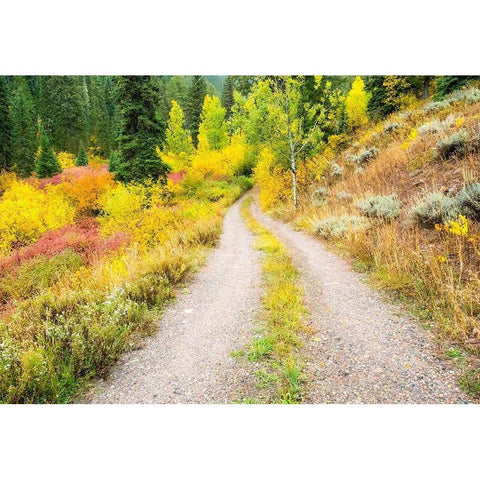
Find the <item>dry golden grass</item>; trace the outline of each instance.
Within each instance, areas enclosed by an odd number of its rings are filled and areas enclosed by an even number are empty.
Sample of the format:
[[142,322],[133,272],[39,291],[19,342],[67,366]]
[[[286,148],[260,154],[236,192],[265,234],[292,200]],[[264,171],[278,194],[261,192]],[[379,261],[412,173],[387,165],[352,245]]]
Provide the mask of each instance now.
[[[436,141],[462,129],[472,137],[479,134],[480,104],[467,105],[462,103],[452,105],[440,112],[414,111],[407,120],[395,117],[403,126],[393,134],[378,134],[383,129],[376,127],[377,134],[368,134],[365,130],[357,135],[360,141],[346,152],[339,154],[335,161],[343,167],[343,173],[338,179],[327,175],[323,184],[328,189],[327,201],[319,207],[314,206],[310,199],[311,192],[319,185],[312,185],[310,189],[301,193],[299,207],[296,211],[288,205],[277,210],[277,215],[294,223],[299,228],[313,231],[318,220],[345,215],[360,215],[354,203],[365,196],[396,194],[402,203],[402,212],[399,218],[390,222],[372,221],[368,230],[349,233],[342,238],[329,239],[338,249],[354,258],[358,267],[371,272],[371,279],[378,286],[395,292],[410,304],[414,303],[422,316],[433,323],[439,332],[451,339],[462,342],[471,349],[477,350],[480,338],[480,273],[479,257],[480,225],[468,220],[468,235],[460,236],[444,230],[425,229],[407,223],[408,209],[428,192],[439,191],[454,195],[459,192],[468,181],[480,181],[480,154],[471,150],[460,158],[433,160]],[[353,166],[346,161],[346,153],[355,153],[374,145],[379,149],[378,155],[366,165],[363,173],[355,173]],[[433,119],[445,120],[449,115],[454,115],[455,122],[443,132],[436,134],[428,133],[416,136],[410,133]],[[352,199],[346,197],[340,191],[350,194]]]

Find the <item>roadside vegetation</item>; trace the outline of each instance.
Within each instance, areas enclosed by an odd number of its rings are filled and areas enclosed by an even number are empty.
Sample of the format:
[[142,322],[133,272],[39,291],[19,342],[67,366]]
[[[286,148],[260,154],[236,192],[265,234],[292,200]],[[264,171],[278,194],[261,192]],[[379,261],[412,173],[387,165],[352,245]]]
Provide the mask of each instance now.
[[262,309],[259,319],[261,323],[260,334],[256,336],[245,352],[247,359],[260,367],[256,372],[258,388],[273,391],[269,403],[301,403],[305,379],[300,351],[302,343],[302,337],[307,332],[303,321],[307,313],[302,300],[303,293],[297,282],[298,273],[287,250],[277,238],[254,218],[250,210],[253,198],[248,198],[242,205],[242,215],[249,229],[257,236],[256,247],[262,251],[262,275],[265,291],[262,300]]
[[[424,100],[406,99],[399,110],[383,117],[371,117],[364,111],[364,122],[351,130],[350,137],[341,141],[333,135],[320,149],[315,180],[303,185],[295,208],[289,192],[291,184],[286,181],[284,190],[276,195],[277,201],[263,206],[273,214],[289,221],[329,242],[339,251],[352,257],[357,268],[369,272],[371,281],[380,288],[389,290],[412,306],[428,328],[432,328],[445,343],[463,351],[466,357],[459,367],[465,372],[460,383],[467,392],[478,396],[480,339],[480,278],[479,274],[480,232],[480,142],[480,91],[474,82],[437,99]],[[257,177],[261,188],[268,190],[268,184]],[[286,179],[289,171],[283,170]],[[256,171],[262,171],[259,163]]]

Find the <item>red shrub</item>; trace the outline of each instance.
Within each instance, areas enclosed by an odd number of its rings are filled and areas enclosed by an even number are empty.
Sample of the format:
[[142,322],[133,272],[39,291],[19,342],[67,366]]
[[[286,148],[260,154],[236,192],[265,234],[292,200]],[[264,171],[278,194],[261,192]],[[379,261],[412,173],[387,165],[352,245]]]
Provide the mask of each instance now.
[[128,239],[127,235],[119,233],[108,239],[103,239],[100,234],[98,221],[94,218],[86,218],[73,225],[68,225],[57,230],[51,231],[45,234],[35,243],[15,251],[12,255],[4,259],[0,260],[0,276],[3,272],[16,268],[26,261],[39,255],[43,255],[51,257],[59,253],[68,248],[83,255],[89,262],[93,262],[98,257],[110,251],[114,251],[127,243]]

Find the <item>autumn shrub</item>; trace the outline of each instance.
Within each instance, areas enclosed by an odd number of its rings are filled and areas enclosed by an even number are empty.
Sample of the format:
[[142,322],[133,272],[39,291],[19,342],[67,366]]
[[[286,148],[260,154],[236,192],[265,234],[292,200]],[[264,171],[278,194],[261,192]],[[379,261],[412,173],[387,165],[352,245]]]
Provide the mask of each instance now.
[[353,234],[366,229],[369,227],[369,221],[365,217],[352,215],[342,215],[340,216],[331,217],[315,221],[313,227],[313,231],[324,238],[332,238],[337,239],[347,237]]
[[62,168],[62,170],[71,169],[69,168],[75,167],[76,159],[76,155],[68,152],[62,151],[59,152],[55,154]]
[[391,220],[397,218],[400,213],[400,202],[396,194],[392,194],[390,195],[380,195],[367,197],[357,202],[356,205],[363,215],[372,218],[383,220]]
[[[55,256],[39,256],[21,261],[15,274],[7,275],[12,291],[23,292],[14,312],[3,318],[0,326],[0,401],[14,403],[67,402],[86,380],[104,372],[132,342],[135,334],[151,330],[153,316],[150,310],[164,305],[174,295],[173,286],[180,282],[204,260],[206,248],[217,241],[222,229],[222,217],[226,207],[234,202],[243,189],[238,185],[221,185],[222,197],[216,201],[188,197],[164,201],[162,188],[155,184],[148,186],[120,185],[102,197],[107,206],[106,217],[98,220],[90,219],[94,226],[105,220],[103,227],[115,232],[119,226],[139,230],[140,238],[133,238],[129,248],[119,250],[90,265],[86,265],[87,257],[68,249]],[[134,203],[134,208],[123,214],[120,209]],[[119,209],[114,209],[113,198],[119,201]],[[166,210],[170,211],[165,223]],[[145,242],[144,235],[151,237]],[[20,282],[17,289],[14,282]]]
[[27,298],[40,292],[62,278],[65,274],[77,270],[84,265],[84,262],[79,254],[70,250],[66,250],[52,257],[42,256],[37,256],[24,263],[13,271],[9,271],[5,274],[1,276],[0,289],[0,303],[5,302],[13,298],[18,299]]
[[269,210],[279,205],[286,200],[291,199],[292,193],[292,180],[291,173],[278,163],[275,159],[272,153],[265,148],[261,153],[261,158],[254,170],[254,178],[260,189],[260,193],[259,198],[261,206],[263,210]]
[[128,234],[121,232],[117,232],[112,236],[104,239],[100,234],[100,227],[96,218],[85,218],[72,225],[67,225],[56,230],[49,231],[42,235],[38,241],[32,244],[14,251],[11,255],[0,260],[0,275],[9,272],[13,273],[13,271],[25,262],[37,256],[50,257],[58,254],[67,249],[82,255],[85,260],[90,263],[98,257],[107,253],[111,253],[128,243]]
[[476,103],[480,102],[480,89],[476,88],[469,88],[467,89],[460,89],[455,91],[448,95],[448,100],[455,102],[465,101],[465,103],[470,104]]
[[[59,184],[59,189],[68,197],[75,207],[78,216],[97,215],[101,210],[100,198],[114,187],[113,174],[104,170],[85,167],[77,167],[75,176],[72,172],[65,172],[63,182]],[[81,169],[80,173],[77,169]]]
[[434,160],[445,159],[443,160],[448,160],[454,157],[459,157],[465,154],[467,147],[467,143],[469,138],[467,132],[462,130],[440,140],[436,143],[434,156]]
[[422,109],[426,112],[434,112],[442,110],[450,106],[451,102],[450,100],[446,99],[445,100],[441,100],[433,102],[427,103]]
[[9,254],[12,248],[27,245],[39,239],[43,233],[63,226],[73,221],[75,210],[73,206],[55,186],[48,186],[44,189],[39,189],[30,184],[15,180],[8,187],[0,200],[0,257]]
[[427,228],[433,228],[435,225],[451,219],[455,218],[459,212],[458,202],[456,198],[446,196],[438,192],[432,192],[428,194],[420,201],[411,207],[409,211],[409,219],[411,222]]
[[442,132],[446,130],[454,125],[457,119],[452,113],[446,119],[442,120],[438,119],[439,118],[434,119],[429,122],[422,125],[418,129],[418,134],[423,135],[430,133],[434,134]]

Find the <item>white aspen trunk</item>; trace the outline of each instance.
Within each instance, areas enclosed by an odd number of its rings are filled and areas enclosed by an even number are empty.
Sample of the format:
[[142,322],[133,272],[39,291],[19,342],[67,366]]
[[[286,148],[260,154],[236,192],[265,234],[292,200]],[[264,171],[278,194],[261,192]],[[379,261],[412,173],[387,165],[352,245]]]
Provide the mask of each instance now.
[[292,137],[289,114],[289,103],[287,90],[285,90],[285,108],[287,128],[289,145],[290,153],[290,165],[292,173],[292,183],[294,209],[298,208],[297,207],[297,194],[296,171],[296,165],[295,158],[294,143]]
[[294,207],[297,208],[297,195],[296,174],[296,168],[295,157],[293,152],[291,152],[291,160],[292,178],[293,198]]

